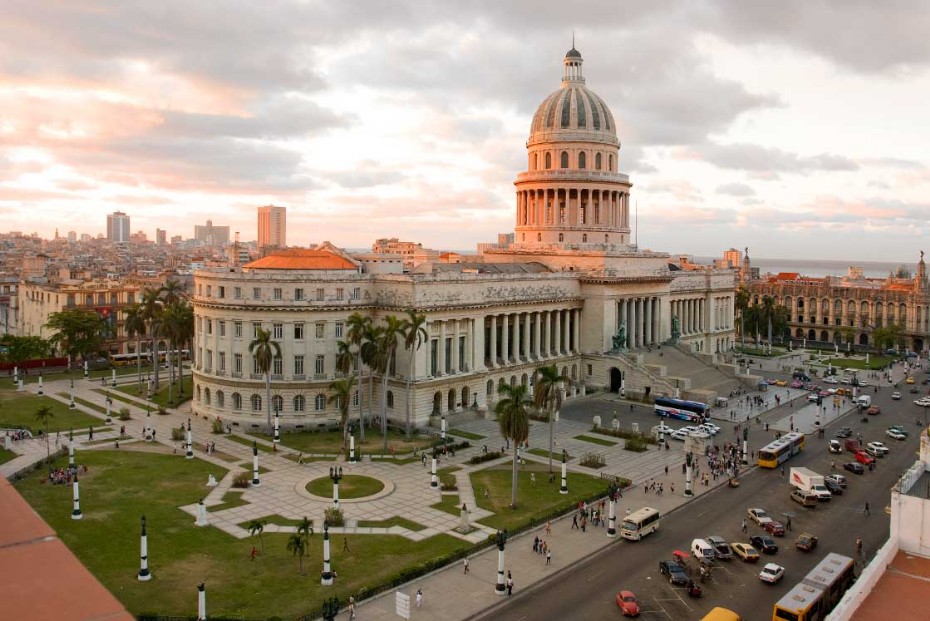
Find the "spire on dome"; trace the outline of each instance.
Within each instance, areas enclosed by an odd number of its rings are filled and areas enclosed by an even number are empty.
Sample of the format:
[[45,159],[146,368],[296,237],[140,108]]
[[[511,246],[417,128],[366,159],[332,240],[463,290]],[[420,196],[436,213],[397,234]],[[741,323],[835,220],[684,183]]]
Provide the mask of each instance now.
[[572,48],[566,54],[563,62],[565,67],[563,78],[563,84],[570,82],[579,83],[584,83],[584,79],[582,73],[582,68],[583,60],[579,51],[575,49],[574,30],[572,36]]

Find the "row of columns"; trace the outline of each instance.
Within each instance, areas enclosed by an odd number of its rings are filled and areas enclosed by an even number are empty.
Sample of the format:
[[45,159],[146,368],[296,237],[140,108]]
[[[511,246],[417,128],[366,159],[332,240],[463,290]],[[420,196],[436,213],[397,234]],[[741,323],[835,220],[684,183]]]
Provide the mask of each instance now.
[[[505,366],[513,362],[526,362],[552,356],[559,356],[580,352],[580,341],[581,309],[569,309],[493,315],[489,317],[489,328],[490,338],[485,352],[489,367],[497,367],[499,362]],[[498,341],[498,325],[501,329],[500,348]]]
[[734,315],[733,298],[729,296],[719,296],[712,298],[713,310],[713,330],[725,330],[733,328],[733,319]]
[[629,194],[621,191],[581,187],[524,190],[517,192],[517,226],[556,226],[561,225],[629,228]]
[[686,336],[705,332],[704,328],[706,315],[705,310],[705,300],[702,298],[692,298],[671,301],[671,315],[678,318],[681,336]]
[[[447,364],[450,374],[455,374],[472,370],[476,367],[475,352],[476,319],[472,318],[444,320],[430,322],[439,336],[431,346],[437,347],[437,371],[439,375],[446,375]],[[418,375],[429,375],[429,367],[418,367]],[[451,347],[447,348],[447,342],[451,335]],[[451,360],[447,360],[447,350]],[[462,349],[463,345],[465,349],[463,358]],[[464,345],[462,341],[463,335],[465,339]]]
[[662,341],[661,327],[660,297],[655,296],[645,296],[618,300],[618,310],[617,314],[619,325],[626,324],[626,348],[631,349],[648,346]]

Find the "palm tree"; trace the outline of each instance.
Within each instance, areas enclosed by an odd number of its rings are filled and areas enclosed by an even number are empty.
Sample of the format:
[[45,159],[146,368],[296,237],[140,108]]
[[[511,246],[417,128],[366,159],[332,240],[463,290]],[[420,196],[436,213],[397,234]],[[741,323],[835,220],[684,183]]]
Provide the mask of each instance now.
[[378,346],[383,330],[383,326],[374,326],[370,321],[365,328],[361,350],[361,356],[362,362],[369,368],[368,377],[368,413],[367,417],[370,424],[372,416],[373,398],[373,382],[374,376],[377,370],[375,367],[379,356],[379,350]]
[[350,376],[337,379],[328,386],[331,393],[327,402],[335,403],[340,413],[340,420],[343,432],[343,443],[345,443],[348,432],[348,413],[353,392],[355,388],[355,376]]
[[[165,306],[162,316],[162,320],[161,333],[168,339],[169,345],[168,361],[170,361],[170,353],[178,348],[178,343],[181,337],[182,325],[185,320],[185,312],[181,303],[172,303]],[[173,364],[169,364],[169,388],[168,403],[173,405],[173,400],[174,368]]]
[[774,300],[770,295],[765,295],[762,299],[761,309],[760,310],[763,321],[767,323],[768,330],[767,332],[769,353],[771,353],[772,341],[772,336],[773,322],[775,314],[775,305]]
[[153,370],[153,388],[157,391],[159,387],[159,372],[158,337],[161,315],[163,307],[163,302],[160,298],[161,290],[147,287],[143,290],[141,306],[143,318],[148,326],[152,344],[151,350]]
[[314,521],[308,519],[305,515],[297,528],[297,533],[308,538],[314,534]]
[[378,352],[377,363],[378,369],[381,374],[382,386],[381,411],[381,422],[383,438],[383,451],[387,452],[387,405],[388,379],[393,370],[395,356],[398,345],[398,337],[404,333],[406,322],[392,315],[385,317],[385,322],[378,344]]
[[[178,345],[180,349],[190,349],[190,344],[193,338],[194,332],[194,316],[193,307],[189,304],[182,301],[179,306],[179,312],[176,337]],[[177,355],[177,367],[179,390],[179,396],[183,395],[183,356]]]
[[272,429],[271,414],[271,373],[273,360],[281,356],[281,349],[279,344],[271,338],[271,332],[257,326],[255,339],[249,344],[249,351],[255,360],[259,371],[265,375],[267,416],[268,433],[270,434]]
[[744,325],[744,313],[748,306],[750,295],[749,291],[745,287],[741,287],[736,291],[735,298],[735,305],[740,317],[740,327],[741,345],[745,350]]
[[354,360],[354,355],[351,348],[351,344],[347,341],[343,340],[336,341],[337,351],[335,363],[335,368],[338,373],[344,376],[348,376],[351,372]]
[[498,416],[499,429],[504,438],[509,438],[513,445],[512,495],[511,508],[515,509],[517,505],[517,483],[518,468],[517,456],[518,445],[527,439],[529,431],[529,422],[528,407],[531,403],[527,395],[527,388],[522,382],[513,386],[505,383],[499,386],[498,393],[502,397],[495,406],[495,411]]
[[[372,321],[367,317],[363,317],[358,311],[349,316],[347,321],[348,329],[347,337],[350,344],[355,347],[355,353],[356,357],[355,366],[357,379],[356,383],[359,391],[361,390],[362,376],[362,346],[367,327],[370,327]],[[362,400],[359,394],[358,405],[358,413],[360,432],[360,439],[363,443],[365,439],[364,426],[362,416]]]
[[259,535],[261,544],[261,551],[264,555],[263,536],[263,531],[268,522],[266,519],[259,519],[255,520],[251,520],[247,525],[247,529],[253,537],[256,533]]
[[416,371],[416,353],[424,342],[428,340],[429,336],[425,328],[426,318],[425,314],[418,314],[411,308],[407,313],[407,318],[404,322],[404,348],[410,352],[409,371],[406,378],[406,407],[405,430],[406,439],[410,440],[411,430],[410,422],[411,416],[411,384]]
[[300,534],[294,533],[289,538],[286,547],[287,550],[299,558],[299,569],[300,575],[304,574],[302,563],[303,556],[306,555],[308,548],[308,543],[307,538]]
[[44,426],[47,446],[47,463],[50,463],[50,451],[48,425],[50,419],[54,418],[54,413],[49,406],[41,406],[34,414],[35,417],[40,424]]
[[146,322],[143,313],[143,309],[141,305],[137,303],[124,310],[125,315],[124,326],[127,335],[131,338],[135,335],[137,343],[136,347],[137,359],[138,387],[138,394],[142,395],[142,377],[141,373],[142,357],[142,338],[146,331]]
[[553,364],[548,366],[538,367],[537,372],[537,377],[534,387],[534,403],[537,409],[547,411],[549,426],[549,472],[552,473],[553,446],[553,423],[554,413],[560,411],[563,395],[563,386],[566,379],[559,371],[557,365]]

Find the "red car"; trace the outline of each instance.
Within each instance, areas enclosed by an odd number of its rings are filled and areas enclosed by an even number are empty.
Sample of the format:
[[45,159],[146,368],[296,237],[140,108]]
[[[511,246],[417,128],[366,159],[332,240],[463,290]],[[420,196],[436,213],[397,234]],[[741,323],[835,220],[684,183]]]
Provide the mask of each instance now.
[[855,457],[858,462],[863,464],[867,466],[875,462],[875,459],[863,450],[856,450]]
[[616,598],[618,606],[624,616],[635,617],[640,615],[640,609],[635,596],[631,591],[619,591]]
[[775,536],[785,536],[785,529],[783,525],[779,521],[772,521],[764,524],[763,529],[768,533]]

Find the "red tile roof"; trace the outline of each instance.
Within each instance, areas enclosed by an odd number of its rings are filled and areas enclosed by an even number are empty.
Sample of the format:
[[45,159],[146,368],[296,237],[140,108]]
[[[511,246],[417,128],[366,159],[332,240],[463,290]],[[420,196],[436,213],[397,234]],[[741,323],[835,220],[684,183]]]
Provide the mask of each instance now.
[[872,621],[878,619],[893,618],[897,621],[923,621],[927,619],[927,606],[926,602],[930,579],[930,560],[899,551],[887,568],[871,592],[851,617],[851,621]]
[[347,259],[328,250],[308,249],[291,249],[278,252],[256,260],[244,265],[244,269],[312,270],[357,270],[356,265]]

